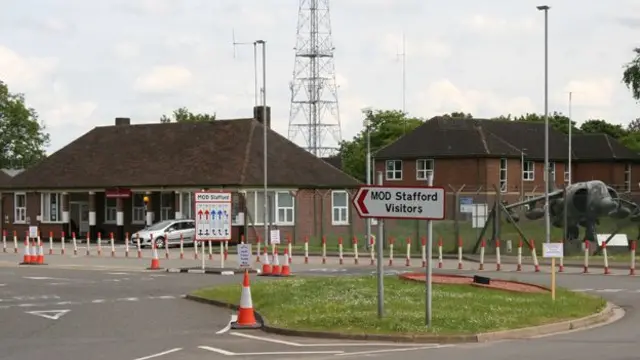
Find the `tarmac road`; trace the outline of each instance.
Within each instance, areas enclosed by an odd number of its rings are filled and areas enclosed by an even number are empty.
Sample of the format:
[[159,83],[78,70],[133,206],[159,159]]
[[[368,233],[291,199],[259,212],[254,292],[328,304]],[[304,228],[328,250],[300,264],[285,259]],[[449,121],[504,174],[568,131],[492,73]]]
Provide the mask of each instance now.
[[[182,360],[239,358],[248,359],[324,359],[345,357],[355,359],[391,359],[401,356],[408,360],[431,358],[495,360],[532,359],[630,360],[640,358],[640,332],[637,309],[640,304],[640,280],[620,272],[619,276],[583,275],[571,271],[558,277],[559,285],[579,290],[597,293],[626,309],[626,317],[612,324],[590,330],[531,340],[450,346],[431,344],[412,346],[404,344],[377,344],[277,337],[254,331],[215,333],[227,327],[231,312],[181,299],[181,295],[202,286],[241,281],[240,276],[222,276],[141,271],[130,265],[143,260],[93,259],[93,271],[79,269],[84,266],[72,258],[49,257],[53,266],[17,267],[7,260],[0,268],[0,317],[4,326],[0,327],[0,359],[15,360],[20,359],[29,360],[43,358],[54,360],[71,359]],[[335,276],[373,272],[374,268],[366,266],[341,268],[336,264],[297,265],[298,273]],[[482,272],[487,276],[543,283],[548,283],[549,273]],[[387,273],[415,270],[399,266],[394,269],[387,269]],[[461,273],[474,274],[474,270],[466,270]],[[127,266],[121,265],[119,261],[127,261]],[[447,270],[451,274],[459,271]]]

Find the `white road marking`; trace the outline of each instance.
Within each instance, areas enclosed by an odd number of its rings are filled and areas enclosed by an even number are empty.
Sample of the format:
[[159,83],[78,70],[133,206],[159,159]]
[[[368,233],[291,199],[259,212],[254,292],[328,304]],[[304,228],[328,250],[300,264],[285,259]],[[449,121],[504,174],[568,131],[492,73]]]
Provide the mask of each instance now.
[[107,300],[101,299],[94,299],[96,300],[92,300],[91,303],[96,303],[94,304],[103,303]]
[[237,321],[237,315],[232,313],[230,321],[225,328],[222,329],[215,333],[218,335],[225,333],[230,330],[231,326],[231,323]]
[[134,359],[135,360],[146,360],[159,357],[173,353],[182,350],[182,348],[175,348],[163,352],[154,354],[147,356]]
[[39,305],[35,304],[25,303],[26,304],[22,304],[16,305],[19,307],[34,307]]
[[244,353],[236,353],[225,350],[219,348],[215,348],[207,346],[198,346],[200,349],[218,353],[223,355],[230,356],[257,356],[280,355],[302,355],[325,354],[332,355],[343,354],[345,351],[310,351],[288,352],[266,352]]
[[598,292],[611,293],[615,293],[620,292],[625,290],[623,289],[600,289],[595,291]]
[[120,298],[115,300],[118,301],[128,301],[132,302],[140,300],[136,297],[131,297],[129,298]]
[[129,275],[129,273],[117,272],[110,272],[106,274],[113,275]]
[[66,278],[62,278],[44,277],[23,277],[24,279],[39,280],[71,280]]
[[0,287],[2,287],[6,286],[6,284],[0,284]]
[[[357,343],[353,342],[349,343],[319,343],[321,344],[312,343],[306,344],[293,342],[289,341],[257,336],[244,333],[232,332],[231,331],[230,335],[241,337],[254,340],[269,342],[284,345],[295,347],[357,347],[359,346],[364,347],[368,347],[372,346],[377,347],[381,347],[385,346],[392,347],[406,347],[411,346],[406,344],[392,343],[369,343],[365,342]],[[426,346],[423,344],[418,344],[415,346]],[[436,346],[439,344],[433,344],[430,346]]]
[[401,352],[421,350],[431,349],[435,349],[455,346],[452,344],[448,344],[446,345],[434,345],[430,346],[410,347],[394,349],[387,349],[377,350],[365,351],[345,353],[340,354],[336,354],[336,356],[343,356],[364,355],[395,352]]
[[26,313],[34,315],[43,317],[48,319],[57,320],[64,315],[70,311],[70,310],[66,309],[64,310],[50,310],[36,311],[26,312]]
[[57,302],[56,305],[77,305],[81,304],[80,302],[68,301],[63,301],[61,302]]
[[[99,299],[79,301],[63,301],[39,303],[10,303],[0,306],[0,310],[15,307],[25,308],[28,307],[44,307],[49,306],[72,305],[100,304],[126,301],[130,302],[134,302],[146,299],[151,300],[170,300],[180,298],[180,296],[166,295],[160,296],[152,296],[141,298],[129,298],[107,299]],[[22,300],[52,299],[60,299],[60,297],[56,295],[55,297],[48,296],[34,297],[16,297]],[[0,299],[0,302],[7,301],[15,301],[15,299]]]
[[54,286],[59,285],[67,285],[71,283],[63,282],[56,282],[54,283],[50,283],[48,284]]
[[152,275],[148,275],[151,277],[166,277],[166,275],[160,274],[156,274]]

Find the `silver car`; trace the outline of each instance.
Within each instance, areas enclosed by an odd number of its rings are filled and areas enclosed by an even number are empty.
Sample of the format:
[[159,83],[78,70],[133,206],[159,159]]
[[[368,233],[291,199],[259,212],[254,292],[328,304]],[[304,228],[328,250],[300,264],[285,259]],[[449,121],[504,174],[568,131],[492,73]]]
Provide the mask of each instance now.
[[152,241],[155,242],[157,248],[164,248],[165,244],[172,245],[178,245],[182,236],[183,244],[192,244],[195,238],[195,221],[190,219],[183,220],[164,220],[147,227],[133,234],[131,239],[134,245],[137,243],[137,237],[140,238],[141,247],[151,247]]

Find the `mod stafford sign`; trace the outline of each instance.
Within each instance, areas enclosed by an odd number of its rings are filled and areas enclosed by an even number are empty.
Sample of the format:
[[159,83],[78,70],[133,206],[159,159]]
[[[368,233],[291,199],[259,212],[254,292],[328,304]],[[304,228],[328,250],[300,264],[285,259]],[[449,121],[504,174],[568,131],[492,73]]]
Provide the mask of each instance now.
[[360,188],[354,197],[352,201],[355,208],[361,218],[417,219],[443,220],[445,216],[445,192],[444,188],[431,187],[402,187],[366,186]]

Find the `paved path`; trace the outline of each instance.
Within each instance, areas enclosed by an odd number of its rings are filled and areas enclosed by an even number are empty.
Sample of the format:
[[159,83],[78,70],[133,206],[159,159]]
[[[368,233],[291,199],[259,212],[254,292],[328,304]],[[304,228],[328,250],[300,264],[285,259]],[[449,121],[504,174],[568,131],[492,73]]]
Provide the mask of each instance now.
[[[238,333],[231,331],[215,334],[227,327],[231,312],[181,299],[182,295],[196,288],[209,285],[240,282],[240,276],[219,276],[196,274],[175,274],[143,270],[149,259],[94,257],[46,256],[50,266],[20,267],[15,266],[18,255],[2,253],[0,260],[0,311],[4,325],[0,330],[0,347],[6,360],[49,358],[53,360],[64,359],[184,360],[240,358],[245,359],[333,359],[344,357],[355,359],[391,359],[401,356],[408,360],[429,358],[512,360],[515,356],[521,360],[536,359],[626,360],[638,358],[640,337],[637,309],[640,304],[640,279],[628,276],[621,270],[617,276],[580,275],[577,269],[558,276],[559,285],[601,295],[621,306],[627,311],[627,317],[608,326],[533,340],[450,346],[435,344],[413,345],[331,341],[272,336],[255,331]],[[368,265],[337,265],[337,258],[325,264],[315,257],[310,265],[296,264],[297,273],[334,276],[372,273],[375,269]],[[485,272],[486,276],[543,283],[549,280],[549,273]],[[417,261],[414,267],[399,266],[385,269],[388,274],[409,271],[423,271]],[[474,274],[477,264],[465,263],[466,270],[434,270],[448,272]],[[161,260],[163,266],[172,266],[168,262],[183,264],[186,260]],[[457,261],[445,263],[447,268],[455,268]]]

